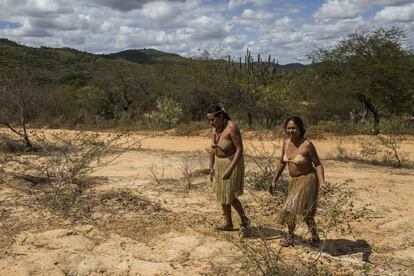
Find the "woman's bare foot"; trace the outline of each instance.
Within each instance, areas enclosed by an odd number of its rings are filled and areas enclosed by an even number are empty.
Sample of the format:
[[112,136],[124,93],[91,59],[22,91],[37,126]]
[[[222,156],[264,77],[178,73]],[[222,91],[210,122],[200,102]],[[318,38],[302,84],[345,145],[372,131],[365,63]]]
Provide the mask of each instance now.
[[215,228],[216,230],[223,231],[233,231],[234,229],[232,224],[218,224],[220,225],[216,225]]
[[308,244],[312,246],[317,247],[320,245],[321,241],[319,237],[317,236],[315,236],[308,240]]
[[240,225],[240,228],[247,227],[249,227],[251,223],[250,219],[249,218],[245,216],[244,219],[243,217]]
[[291,237],[288,237],[284,238],[282,241],[281,239],[280,245],[283,247],[294,247],[294,239]]

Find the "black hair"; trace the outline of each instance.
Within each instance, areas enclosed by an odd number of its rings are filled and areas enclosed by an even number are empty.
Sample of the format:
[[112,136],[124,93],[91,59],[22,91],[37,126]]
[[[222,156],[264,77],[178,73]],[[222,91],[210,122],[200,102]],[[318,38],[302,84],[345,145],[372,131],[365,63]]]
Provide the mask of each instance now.
[[214,105],[210,105],[207,111],[207,113],[215,114],[214,115],[214,117],[217,117],[223,114],[224,119],[228,120],[232,120],[231,119],[227,112],[221,106],[217,104],[212,104]]
[[297,116],[291,116],[285,121],[284,128],[286,132],[287,123],[288,124],[291,120],[300,130],[300,136],[303,137],[304,137],[306,130],[304,127],[304,124],[301,118]]

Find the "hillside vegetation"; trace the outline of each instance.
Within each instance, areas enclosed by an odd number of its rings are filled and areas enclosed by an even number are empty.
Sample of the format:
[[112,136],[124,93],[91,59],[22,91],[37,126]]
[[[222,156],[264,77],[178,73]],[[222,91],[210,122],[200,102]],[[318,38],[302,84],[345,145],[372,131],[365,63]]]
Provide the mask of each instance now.
[[[129,50],[107,55],[97,55],[67,48],[29,47],[4,39],[0,39],[0,123],[4,126],[12,127],[17,131],[25,126],[102,128],[115,127],[134,129],[160,129],[180,127],[183,134],[191,134],[191,129],[207,127],[203,124],[194,125],[194,121],[203,121],[207,107],[213,103],[222,103],[243,128],[277,129],[288,115],[300,115],[315,132],[368,133],[390,132],[395,133],[413,133],[414,79],[414,60],[412,51],[401,46],[405,34],[396,29],[377,29],[367,33],[355,33],[331,48],[315,49],[309,53],[310,65],[291,64],[284,66],[278,65],[272,57],[254,57],[247,49],[246,56],[234,61],[226,57],[217,58],[213,53],[204,52],[201,57],[187,58],[153,49]],[[192,124],[188,129],[182,124]]]

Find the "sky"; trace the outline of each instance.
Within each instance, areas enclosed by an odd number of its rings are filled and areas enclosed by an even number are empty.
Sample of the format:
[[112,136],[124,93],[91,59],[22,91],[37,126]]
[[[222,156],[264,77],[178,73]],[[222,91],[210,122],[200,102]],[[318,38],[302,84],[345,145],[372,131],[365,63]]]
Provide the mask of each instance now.
[[208,52],[211,57],[221,57],[229,54],[234,60],[244,56],[248,48],[254,56],[260,53],[262,57],[270,55],[281,64],[297,62],[310,63],[305,54],[319,47],[332,47],[353,32],[365,32],[380,27],[386,28],[397,27],[408,35],[403,45],[414,49],[414,0],[307,0],[228,0],[88,0],[0,0],[0,36],[29,46],[68,47],[93,53],[111,53],[129,49],[154,48],[158,50],[179,54],[186,57],[196,57]]

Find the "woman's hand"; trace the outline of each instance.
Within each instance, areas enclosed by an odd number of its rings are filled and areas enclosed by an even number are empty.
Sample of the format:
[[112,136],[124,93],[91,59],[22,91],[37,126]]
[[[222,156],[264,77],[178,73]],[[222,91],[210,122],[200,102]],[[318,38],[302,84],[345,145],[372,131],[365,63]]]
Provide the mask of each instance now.
[[214,168],[210,169],[210,182],[212,183],[214,179],[214,169],[212,169]]
[[328,184],[323,180],[318,182],[320,183],[319,184],[320,188],[324,189],[325,190],[329,190],[330,188],[329,184]]
[[277,187],[277,183],[274,181],[273,180],[270,186],[269,184],[269,188],[268,190],[271,195],[273,195],[275,192]]
[[222,180],[226,180],[229,179],[232,173],[232,170],[227,169],[222,178],[224,179]]

